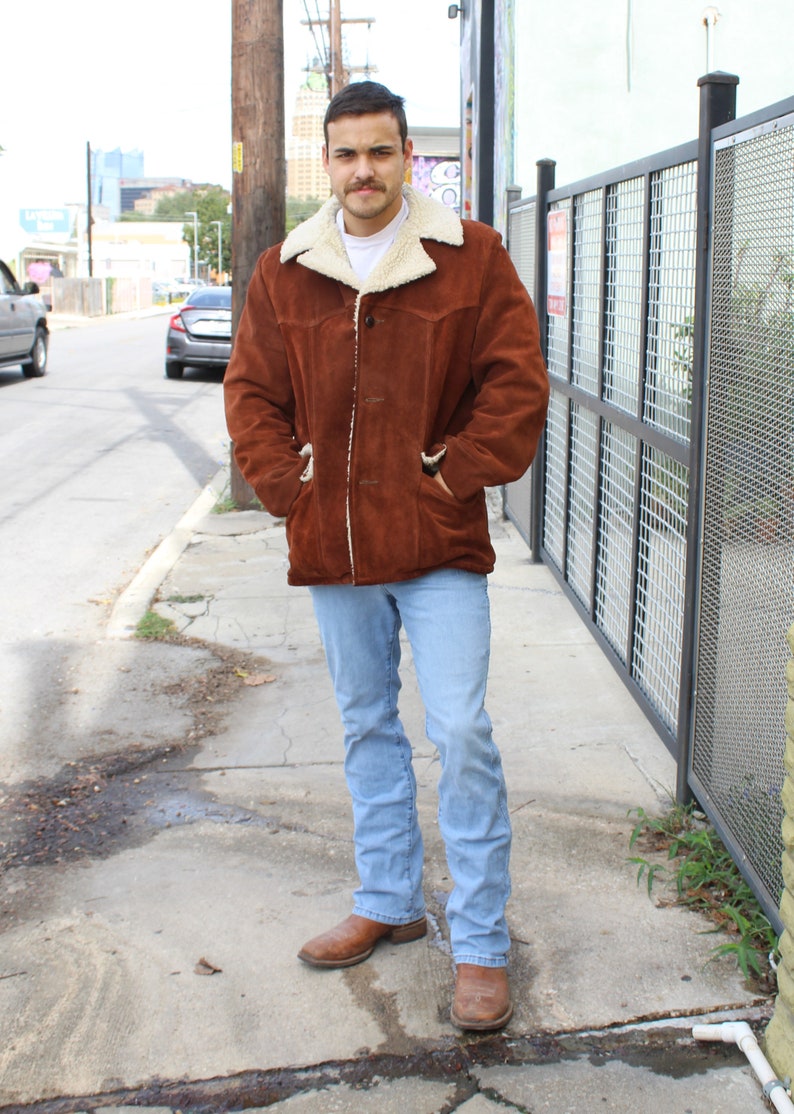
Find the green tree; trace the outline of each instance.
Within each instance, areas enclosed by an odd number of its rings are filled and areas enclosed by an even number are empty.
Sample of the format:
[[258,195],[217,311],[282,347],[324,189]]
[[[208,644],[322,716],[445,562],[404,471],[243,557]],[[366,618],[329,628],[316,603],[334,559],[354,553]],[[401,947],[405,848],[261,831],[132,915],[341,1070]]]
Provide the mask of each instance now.
[[[160,201],[154,213],[154,220],[183,220],[183,240],[189,245],[192,255],[194,244],[194,218],[185,218],[187,212],[197,212],[197,225],[198,259],[205,261],[212,270],[229,273],[231,269],[231,216],[229,212],[231,197],[228,191],[217,185],[208,185],[177,193]],[[221,221],[222,260],[218,261],[218,245],[219,241],[217,221]]]
[[295,227],[313,215],[322,205],[325,199],[301,199],[293,197],[287,197],[286,204],[286,232],[290,232]]

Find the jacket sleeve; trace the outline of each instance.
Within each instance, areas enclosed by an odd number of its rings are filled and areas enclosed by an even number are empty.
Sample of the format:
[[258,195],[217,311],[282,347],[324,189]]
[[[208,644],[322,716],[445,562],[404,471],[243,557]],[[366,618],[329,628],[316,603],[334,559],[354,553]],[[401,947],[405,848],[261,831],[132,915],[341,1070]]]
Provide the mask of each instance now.
[[445,438],[446,452],[440,464],[442,478],[459,501],[470,498],[483,488],[512,482],[522,476],[532,461],[545,423],[549,394],[548,376],[540,347],[537,317],[530,298],[497,234],[489,230],[492,238],[482,280],[480,310],[471,356],[471,370],[476,396],[470,417],[462,429]]
[[295,399],[285,347],[265,279],[270,253],[279,251],[276,247],[260,257],[249,284],[245,304],[237,329],[232,355],[224,377],[224,396],[227,426],[233,444],[235,459],[243,476],[252,487],[267,510],[277,516],[285,516],[301,488],[301,475],[306,467],[294,429]]

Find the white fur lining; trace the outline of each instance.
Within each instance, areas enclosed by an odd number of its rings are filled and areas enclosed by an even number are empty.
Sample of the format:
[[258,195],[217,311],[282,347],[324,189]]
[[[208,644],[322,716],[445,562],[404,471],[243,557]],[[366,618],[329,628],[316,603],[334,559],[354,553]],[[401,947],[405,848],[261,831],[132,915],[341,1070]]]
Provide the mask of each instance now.
[[280,259],[283,264],[295,258],[306,267],[358,290],[362,294],[380,292],[412,282],[435,271],[436,266],[424,249],[420,240],[428,239],[456,246],[463,245],[463,223],[454,211],[406,185],[402,188],[409,207],[409,214],[397,234],[394,244],[364,282],[360,281],[350,265],[336,222],[336,215],[341,205],[332,197],[315,215],[292,231],[282,246]]

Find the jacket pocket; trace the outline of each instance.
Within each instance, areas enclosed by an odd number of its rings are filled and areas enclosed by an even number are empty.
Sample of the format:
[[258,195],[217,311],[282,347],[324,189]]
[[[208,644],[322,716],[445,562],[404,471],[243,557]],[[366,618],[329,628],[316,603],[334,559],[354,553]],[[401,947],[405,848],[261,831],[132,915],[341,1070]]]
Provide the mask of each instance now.
[[290,577],[315,579],[324,574],[324,564],[321,551],[316,510],[315,485],[313,479],[302,483],[299,492],[286,517],[285,527],[289,553]]
[[478,566],[490,564],[491,549],[484,492],[479,492],[469,500],[461,501],[444,491],[433,477],[422,475],[420,489],[420,550],[419,555],[421,566],[428,569],[455,562],[465,561]]

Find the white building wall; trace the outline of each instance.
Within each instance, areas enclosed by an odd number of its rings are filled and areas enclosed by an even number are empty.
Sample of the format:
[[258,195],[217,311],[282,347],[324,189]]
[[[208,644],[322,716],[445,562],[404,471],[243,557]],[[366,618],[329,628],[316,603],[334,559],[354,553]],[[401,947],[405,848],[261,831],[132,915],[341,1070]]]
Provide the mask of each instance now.
[[[697,136],[699,99],[697,80],[707,72],[707,35],[703,20],[709,5],[702,0],[600,0],[558,0],[553,5],[537,0],[515,0],[515,180],[526,196],[535,192],[536,160],[549,157],[556,161],[556,182],[563,185],[691,140]],[[713,69],[738,74],[737,115],[742,116],[794,94],[794,71],[789,63],[790,45],[794,38],[794,2],[787,0],[717,0],[719,18],[713,33]]]

